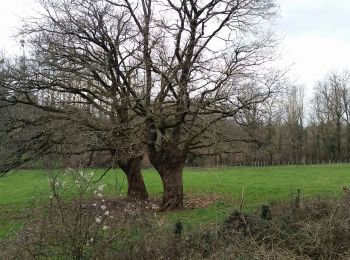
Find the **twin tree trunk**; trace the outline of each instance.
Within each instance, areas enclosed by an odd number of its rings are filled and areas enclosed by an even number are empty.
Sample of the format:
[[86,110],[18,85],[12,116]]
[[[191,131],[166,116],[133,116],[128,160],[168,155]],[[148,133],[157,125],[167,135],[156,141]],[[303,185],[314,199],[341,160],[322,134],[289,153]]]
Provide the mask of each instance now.
[[183,201],[184,197],[183,192],[183,181],[182,177],[183,169],[185,165],[186,155],[181,151],[174,147],[170,146],[160,150],[161,151],[156,151],[153,149],[149,149],[149,157],[152,164],[156,169],[160,175],[162,181],[163,187],[163,198],[160,210],[169,210],[181,208],[184,206]]
[[[159,151],[150,146],[148,152],[149,158],[152,164],[158,172],[161,178],[163,186],[163,198],[160,210],[169,210],[182,208],[184,204],[183,202],[184,198],[183,191],[183,178],[182,180],[183,169],[185,165],[186,157],[186,153],[175,146],[171,144],[163,143],[162,147]],[[141,171],[141,164],[143,156],[133,158],[118,162],[119,167],[123,170],[127,177],[128,183],[128,197],[130,198],[143,200],[148,199],[148,195]]]
[[148,195],[141,171],[141,164],[143,156],[139,156],[141,157],[137,157],[126,160],[127,161],[118,162],[119,167],[123,170],[127,177],[128,183],[128,191],[127,195],[129,198],[145,200],[148,199]]

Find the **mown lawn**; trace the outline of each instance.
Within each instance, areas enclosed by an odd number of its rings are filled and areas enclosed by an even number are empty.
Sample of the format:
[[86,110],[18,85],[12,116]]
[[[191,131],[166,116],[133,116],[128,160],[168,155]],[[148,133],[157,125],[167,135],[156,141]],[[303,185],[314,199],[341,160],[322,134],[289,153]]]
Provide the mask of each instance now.
[[[299,188],[303,197],[320,196],[332,197],[341,195],[343,186],[350,186],[350,165],[321,165],[317,166],[279,166],[259,168],[228,168],[204,170],[196,170],[186,169],[184,173],[184,187],[187,198],[212,195],[219,196],[221,199],[207,208],[187,210],[165,214],[170,223],[179,219],[191,226],[201,224],[211,224],[220,223],[233,208],[237,208],[243,191],[244,203],[244,209],[248,211],[257,209],[259,205],[277,201],[292,199]],[[50,194],[48,181],[49,173],[42,170],[32,170],[30,171],[19,171],[5,177],[0,178],[0,238],[4,237],[20,227],[33,206],[47,202]],[[103,178],[102,183],[107,184],[106,189],[107,196],[124,195],[126,190],[126,181],[123,175],[118,170],[109,173]],[[162,192],[160,178],[154,170],[144,170],[144,177],[148,190],[152,197],[160,196]],[[104,170],[95,170],[97,178]],[[67,197],[73,197],[71,192]]]

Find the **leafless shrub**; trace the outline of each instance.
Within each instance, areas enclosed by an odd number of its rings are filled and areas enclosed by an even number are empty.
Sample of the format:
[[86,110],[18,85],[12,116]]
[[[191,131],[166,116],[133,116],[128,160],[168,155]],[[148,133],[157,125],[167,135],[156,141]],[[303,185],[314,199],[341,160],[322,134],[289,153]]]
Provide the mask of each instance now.
[[346,197],[341,200],[321,199],[306,200],[300,207],[296,207],[295,202],[276,205],[271,209],[272,213],[271,220],[266,220],[259,218],[258,214],[246,216],[234,212],[228,219],[225,226],[225,234],[238,234],[241,236],[248,236],[245,231],[249,228],[252,239],[258,248],[266,248],[270,250],[285,251],[289,251],[305,259],[347,259],[349,256],[350,242],[350,218],[349,209],[350,200]]
[[207,226],[196,230],[190,228],[179,220],[174,224],[163,220],[166,215],[158,214],[147,205],[142,202],[132,202],[118,199],[100,198],[100,192],[92,188],[90,192],[84,187],[90,187],[89,181],[79,181],[84,177],[77,173],[80,194],[91,192],[89,196],[76,197],[72,202],[65,202],[60,193],[60,184],[56,184],[57,180],[51,182],[53,191],[49,206],[44,209],[45,217],[37,218],[44,213],[41,207],[40,214],[34,211],[34,217],[26,227],[16,238],[0,246],[3,250],[0,254],[0,258],[11,259],[61,258],[78,259],[86,258],[99,259],[350,259],[350,216],[349,207],[350,201],[347,195],[340,199],[304,199],[297,207],[295,201],[271,205],[264,205],[262,211],[269,212],[268,218],[258,210],[254,213],[248,214],[238,211],[233,212],[220,227]]
[[25,228],[19,232],[16,237],[0,245],[3,249],[0,258],[11,259],[36,259],[40,258],[75,259],[108,259],[113,252],[118,252],[118,248],[124,247],[124,244],[130,244],[129,240],[132,233],[127,227],[131,227],[136,230],[141,226],[147,225],[148,220],[141,214],[140,205],[134,203],[132,207],[125,206],[123,212],[116,211],[117,207],[110,202],[103,194],[104,185],[100,183],[96,184],[92,181],[95,173],[70,169],[63,175],[69,175],[74,181],[67,181],[67,176],[52,174],[49,180],[52,194],[48,195],[49,203],[45,208],[41,206],[34,209],[28,222]]

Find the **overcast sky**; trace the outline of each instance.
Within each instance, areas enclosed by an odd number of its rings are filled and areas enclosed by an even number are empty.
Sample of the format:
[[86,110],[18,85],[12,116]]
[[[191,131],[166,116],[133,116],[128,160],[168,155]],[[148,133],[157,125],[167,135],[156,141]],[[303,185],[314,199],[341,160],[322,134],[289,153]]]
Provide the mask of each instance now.
[[[299,84],[304,84],[307,92],[310,92],[316,81],[321,79],[330,71],[339,71],[350,68],[350,0],[280,0],[281,13],[276,25],[278,32],[282,37],[281,52],[281,59],[278,63],[285,68],[290,66],[290,78],[295,82]],[[35,9],[34,0],[0,0],[0,49],[12,52],[18,51],[15,41],[11,37],[20,23],[19,17],[32,14]]]
[[278,30],[284,37],[281,47],[283,51],[282,60],[281,64],[294,64],[291,69],[291,77],[299,83],[304,84],[306,88],[310,90],[313,86],[315,81],[323,79],[326,74],[331,71],[340,71],[344,69],[350,69],[350,0],[339,0],[335,1],[329,0],[280,0],[281,10],[281,17],[278,22]]

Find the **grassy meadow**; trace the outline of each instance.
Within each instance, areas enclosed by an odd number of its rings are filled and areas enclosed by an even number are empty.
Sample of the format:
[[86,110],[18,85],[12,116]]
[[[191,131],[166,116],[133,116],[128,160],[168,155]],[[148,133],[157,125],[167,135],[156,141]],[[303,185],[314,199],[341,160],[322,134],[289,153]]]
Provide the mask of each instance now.
[[[302,197],[320,196],[325,197],[335,197],[340,195],[344,186],[350,187],[350,165],[346,164],[339,165],[285,166],[279,166],[255,168],[251,167],[241,167],[213,169],[184,169],[184,180],[185,200],[208,198],[217,198],[209,206],[168,213],[162,213],[170,224],[179,219],[189,226],[205,224],[220,224],[234,208],[238,208],[243,194],[243,206],[246,211],[258,209],[260,205],[283,200],[290,200],[295,197],[298,189],[300,189]],[[22,170],[0,178],[0,238],[4,238],[22,226],[24,222],[30,215],[30,208],[48,202],[50,193],[49,184],[49,172],[41,170]],[[100,181],[106,185],[105,193],[109,197],[124,195],[126,191],[126,181],[121,171],[111,171]],[[160,197],[162,193],[161,182],[157,173],[152,169],[142,171],[151,198]],[[70,183],[72,190],[65,195],[69,198],[74,198],[74,184]],[[94,170],[96,179],[102,174],[104,170]],[[69,183],[69,176],[62,176]]]

